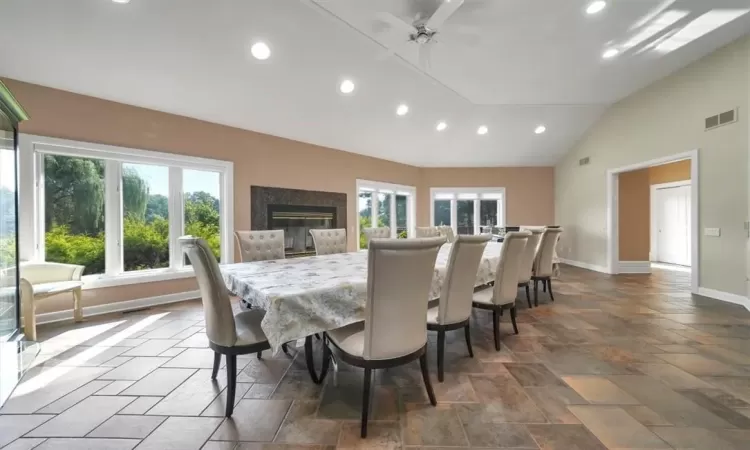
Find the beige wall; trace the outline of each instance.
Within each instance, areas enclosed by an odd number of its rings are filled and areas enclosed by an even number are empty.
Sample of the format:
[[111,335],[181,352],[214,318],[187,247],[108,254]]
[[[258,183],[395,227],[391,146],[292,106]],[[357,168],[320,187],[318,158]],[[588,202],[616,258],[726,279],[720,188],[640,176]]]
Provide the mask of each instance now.
[[430,188],[441,187],[504,187],[506,194],[506,222],[510,225],[551,225],[554,221],[554,167],[507,167],[505,168],[428,168],[422,169],[421,183],[418,189],[417,221],[420,226],[429,226],[431,210],[430,199]]
[[[348,199],[349,249],[357,247],[354,231],[357,216],[355,179],[361,179],[417,186],[417,225],[427,225],[429,218],[429,187],[441,186],[480,187],[505,187],[508,195],[508,220],[512,223],[546,224],[554,218],[553,168],[425,169],[387,161],[142,108],[122,104],[4,78],[7,85],[32,118],[20,126],[23,133],[226,160],[234,162],[234,224],[236,229],[248,229],[250,225],[250,185],[260,185],[347,193]],[[195,290],[194,280],[179,280],[84,291],[84,304],[88,306]],[[43,313],[71,308],[68,298],[54,298],[40,304],[38,311]]]
[[619,248],[619,261],[648,261],[650,249],[650,195],[649,168],[619,174],[618,192]]
[[[556,219],[567,230],[560,241],[559,254],[563,258],[603,267],[607,266],[606,221],[606,170],[613,169],[699,148],[699,227],[721,227],[721,237],[700,236],[700,286],[745,296],[745,249],[747,238],[744,223],[748,215],[748,100],[750,39],[746,36],[614,105],[555,168]],[[740,109],[739,122],[704,132],[704,118],[736,107]],[[577,160],[589,156],[591,161],[589,165],[580,167]]]

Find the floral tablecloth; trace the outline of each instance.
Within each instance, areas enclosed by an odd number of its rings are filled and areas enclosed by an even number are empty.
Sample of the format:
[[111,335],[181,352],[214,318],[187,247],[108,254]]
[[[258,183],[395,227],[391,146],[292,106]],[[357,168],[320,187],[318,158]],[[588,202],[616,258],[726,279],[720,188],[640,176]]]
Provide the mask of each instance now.
[[[228,289],[240,298],[244,309],[249,305],[267,310],[261,325],[274,351],[278,350],[282,343],[293,341],[317,333],[347,325],[363,319],[367,285],[367,251],[278,260],[222,265],[221,270]],[[490,242],[485,249],[477,275],[476,286],[487,284],[494,278],[502,244]],[[452,244],[444,244],[439,253],[437,259],[429,300],[439,298]]]

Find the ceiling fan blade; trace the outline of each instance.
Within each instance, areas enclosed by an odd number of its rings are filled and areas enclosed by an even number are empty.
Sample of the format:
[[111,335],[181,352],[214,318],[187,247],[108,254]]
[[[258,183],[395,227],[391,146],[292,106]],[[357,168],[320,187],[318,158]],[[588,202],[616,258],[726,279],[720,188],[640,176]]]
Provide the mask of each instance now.
[[419,53],[419,65],[424,71],[429,72],[431,68],[431,52],[432,46],[434,41],[430,41],[426,43],[421,45],[420,44]]
[[412,24],[408,23],[389,13],[381,12],[377,14],[378,19],[388,24],[395,29],[402,32],[407,33],[411,35],[417,32],[416,28]]
[[461,7],[465,0],[443,0],[442,4],[428,20],[425,24],[426,27],[432,30],[436,30],[440,28],[447,19],[451,16]]

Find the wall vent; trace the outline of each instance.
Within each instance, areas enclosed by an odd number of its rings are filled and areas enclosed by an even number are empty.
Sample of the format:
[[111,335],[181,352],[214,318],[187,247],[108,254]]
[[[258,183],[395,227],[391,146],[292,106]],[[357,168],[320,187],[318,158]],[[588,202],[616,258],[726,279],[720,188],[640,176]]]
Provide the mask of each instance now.
[[705,129],[706,131],[725,125],[733,123],[737,121],[737,109],[726,111],[716,115],[709,117],[705,119]]
[[581,158],[579,161],[579,166],[581,166],[588,165],[590,161],[590,157],[584,157],[586,158]]

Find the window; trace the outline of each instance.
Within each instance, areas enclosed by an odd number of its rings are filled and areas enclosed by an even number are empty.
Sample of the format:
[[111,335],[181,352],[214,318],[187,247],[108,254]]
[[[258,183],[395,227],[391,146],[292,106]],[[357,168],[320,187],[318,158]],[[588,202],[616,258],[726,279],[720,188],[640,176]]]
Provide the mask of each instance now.
[[[415,213],[416,188],[409,186],[404,186],[361,180],[357,180],[358,203],[359,217],[358,223],[359,249],[365,249],[366,245],[363,230],[369,227],[391,227],[391,238],[406,238],[413,235],[413,228]],[[373,216],[377,218],[376,225],[373,225]]]
[[491,227],[505,226],[504,193],[504,188],[432,188],[431,193],[432,205],[432,222],[433,226],[447,225],[452,227],[455,233],[472,235],[490,231]]
[[233,262],[231,194],[232,166],[229,162],[56,139],[21,135],[21,181],[25,176],[35,180],[37,191],[33,201],[21,206],[20,217],[36,225],[35,238],[20,243],[22,256],[28,259],[85,265],[86,288],[99,287],[185,277],[193,275],[177,241],[180,236],[188,234],[204,238],[219,261]]

